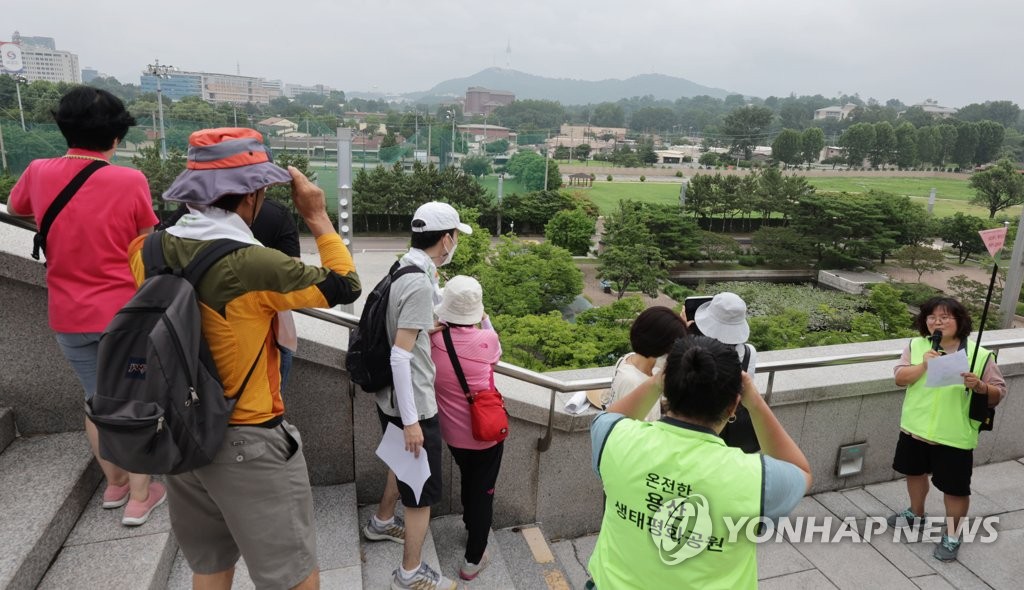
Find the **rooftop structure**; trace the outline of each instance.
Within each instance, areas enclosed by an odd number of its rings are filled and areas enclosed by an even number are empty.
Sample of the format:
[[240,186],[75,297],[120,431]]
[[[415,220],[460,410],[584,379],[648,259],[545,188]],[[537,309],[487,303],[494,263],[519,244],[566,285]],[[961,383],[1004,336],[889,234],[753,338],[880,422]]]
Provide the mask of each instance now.
[[69,51],[57,50],[54,38],[45,37],[35,37],[23,36],[15,31],[10,42],[18,45],[22,53],[23,68],[19,73],[26,78],[29,82],[39,80],[54,82],[82,83],[82,75],[78,55]]
[[839,120],[843,120],[849,116],[857,107],[857,105],[852,103],[848,103],[842,106],[835,105],[815,110],[814,115],[814,120],[823,120],[828,119]]

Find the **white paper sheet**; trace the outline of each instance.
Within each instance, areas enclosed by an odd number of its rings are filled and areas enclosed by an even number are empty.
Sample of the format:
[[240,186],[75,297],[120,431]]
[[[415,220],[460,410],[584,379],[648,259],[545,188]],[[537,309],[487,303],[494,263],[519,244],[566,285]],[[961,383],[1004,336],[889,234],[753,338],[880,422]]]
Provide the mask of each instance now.
[[580,414],[590,407],[590,404],[586,396],[586,391],[579,391],[571,397],[565,406],[565,411],[571,414]]
[[940,387],[954,385],[963,385],[964,379],[960,374],[968,371],[968,362],[966,349],[961,349],[955,353],[942,356],[932,359],[928,363],[926,378],[926,386],[931,387]]
[[425,448],[421,449],[418,459],[412,453],[405,450],[405,442],[403,430],[392,424],[390,422],[375,453],[392,469],[397,479],[409,486],[413,491],[418,504],[425,481],[430,477],[430,469]]

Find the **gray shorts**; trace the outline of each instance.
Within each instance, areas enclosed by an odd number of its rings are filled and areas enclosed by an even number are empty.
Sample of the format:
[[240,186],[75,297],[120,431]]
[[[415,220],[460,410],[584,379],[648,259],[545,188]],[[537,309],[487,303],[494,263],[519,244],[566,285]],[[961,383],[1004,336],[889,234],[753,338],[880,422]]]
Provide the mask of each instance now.
[[56,333],[56,339],[64,355],[71,365],[74,372],[85,390],[85,396],[86,402],[95,395],[97,383],[97,370],[98,348],[101,333]]
[[211,574],[230,569],[242,555],[256,588],[291,588],[309,576],[317,566],[316,545],[311,489],[299,433],[294,426],[285,422],[271,429],[255,426],[229,426],[224,443],[212,464],[183,474],[168,476],[167,481],[171,525],[181,549],[194,573]]

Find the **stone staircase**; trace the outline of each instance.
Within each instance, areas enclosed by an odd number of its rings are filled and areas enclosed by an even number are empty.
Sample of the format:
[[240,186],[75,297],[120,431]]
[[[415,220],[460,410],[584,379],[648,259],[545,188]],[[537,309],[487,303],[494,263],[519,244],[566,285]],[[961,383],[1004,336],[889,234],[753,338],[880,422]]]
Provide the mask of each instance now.
[[[82,431],[17,438],[12,410],[0,407],[0,527],[0,589],[15,590],[111,589],[180,590],[191,589],[191,573],[171,531],[167,507],[159,507],[144,526],[131,528],[120,525],[121,510],[101,509],[102,473],[92,457]],[[550,544],[538,526],[531,525],[491,531],[488,550],[491,564],[472,583],[457,579],[467,537],[460,514],[433,517],[423,549],[423,560],[465,588],[581,590],[586,580],[585,563],[594,544],[586,538]],[[389,542],[369,542],[361,537],[360,528],[377,506],[357,506],[355,484],[313,487],[314,505],[322,588],[326,590],[389,589],[392,572],[400,564],[403,546]],[[237,565],[233,589],[255,589],[242,560]]]

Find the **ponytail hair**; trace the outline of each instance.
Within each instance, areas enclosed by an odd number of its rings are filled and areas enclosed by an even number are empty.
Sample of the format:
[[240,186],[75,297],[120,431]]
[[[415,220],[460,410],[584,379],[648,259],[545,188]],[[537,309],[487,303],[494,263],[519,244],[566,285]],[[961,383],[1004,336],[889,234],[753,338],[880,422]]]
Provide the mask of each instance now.
[[715,423],[727,418],[726,413],[735,402],[742,389],[740,360],[735,349],[707,336],[691,336],[676,341],[669,353],[665,369],[664,392],[669,408],[672,412],[700,420]]

